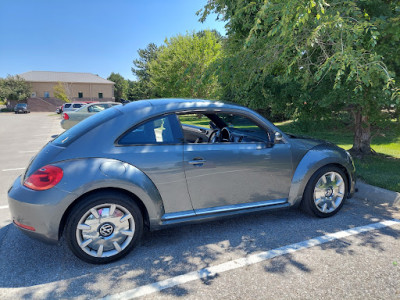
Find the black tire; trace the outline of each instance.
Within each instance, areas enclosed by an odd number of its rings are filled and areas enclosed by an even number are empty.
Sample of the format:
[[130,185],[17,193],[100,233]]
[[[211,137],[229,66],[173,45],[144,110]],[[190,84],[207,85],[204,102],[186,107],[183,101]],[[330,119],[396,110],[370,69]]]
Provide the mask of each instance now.
[[[138,243],[143,233],[143,218],[140,210],[132,198],[122,193],[109,191],[92,194],[83,199],[72,209],[67,219],[65,227],[64,236],[69,248],[79,258],[89,263],[98,264],[105,264],[120,259],[128,254]],[[93,241],[86,246],[80,247],[80,238],[82,246],[89,239],[84,236],[90,235]],[[106,208],[110,213],[114,204],[114,214],[108,217]],[[94,207],[97,212],[97,219],[91,211]],[[125,229],[118,228],[118,226],[128,226],[131,231]],[[78,228],[79,223],[81,228],[83,226],[89,226],[89,231],[87,228],[83,230]],[[114,248],[103,252],[104,247],[106,248],[114,245]],[[101,235],[108,229],[112,232],[107,232],[105,236]],[[101,246],[101,257],[95,257],[100,251]],[[124,236],[127,233],[121,234],[124,232],[129,232],[132,234]],[[120,222],[125,217],[126,221]],[[112,220],[118,220],[114,224]],[[82,219],[87,220],[82,223]],[[91,225],[86,225],[89,221]],[[117,243],[118,247],[113,243]],[[120,225],[127,223],[127,225]]]
[[[325,166],[315,172],[310,179],[306,186],[301,204],[301,209],[307,213],[311,215],[316,216],[322,218],[330,217],[336,214],[342,207],[347,197],[348,183],[347,176],[341,168],[334,166]],[[331,205],[329,209],[325,213],[320,206],[323,206],[324,201],[321,201],[321,205],[317,204],[318,200],[315,197],[316,186],[322,177],[328,174],[333,174],[331,173],[335,173],[339,175],[335,177],[338,181],[340,180],[339,176],[343,179],[344,190],[341,196],[334,198],[338,201],[326,201],[327,205]],[[334,183],[333,182],[329,191],[329,187],[325,191],[325,196],[329,195],[331,189],[332,195],[330,196],[335,195],[336,184]],[[339,205],[334,203],[341,201]],[[329,197],[326,197],[322,199],[329,199]],[[329,186],[329,182],[325,185]],[[329,177],[325,177],[326,180]],[[336,205],[334,207],[332,203]],[[317,190],[322,190],[322,188]],[[333,189],[332,186],[335,186]]]

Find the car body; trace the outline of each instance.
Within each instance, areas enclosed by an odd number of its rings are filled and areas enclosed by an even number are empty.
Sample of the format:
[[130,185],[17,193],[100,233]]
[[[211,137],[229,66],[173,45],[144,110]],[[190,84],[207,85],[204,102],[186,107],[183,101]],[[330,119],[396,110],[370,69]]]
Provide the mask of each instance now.
[[18,103],[14,108],[14,110],[15,114],[24,113],[30,113],[29,107],[28,107],[27,103]]
[[87,104],[79,108],[74,111],[64,112],[63,114],[63,118],[61,122],[61,127],[64,129],[68,129],[75,125],[81,121],[94,114],[100,112],[105,109],[109,108],[116,105],[121,105],[120,103],[110,102],[97,102],[93,103]]
[[55,112],[58,114],[61,114],[63,111],[63,106],[58,106],[60,107],[57,107]]
[[85,105],[87,104],[83,102],[73,102],[71,103],[64,103],[62,106],[62,112],[73,111],[74,111],[80,108]]
[[246,213],[301,206],[306,211],[319,217],[333,216],[342,206],[346,198],[353,194],[355,184],[354,165],[351,157],[346,151],[327,142],[287,135],[263,117],[250,109],[236,105],[203,100],[160,99],[136,101],[126,105],[115,106],[84,120],[47,144],[30,163],[24,174],[18,177],[8,192],[9,205],[14,224],[28,235],[49,242],[57,242],[63,235],[74,255],[90,263],[106,263],[117,259],[127,254],[139,240],[144,226],[152,230],[182,223],[189,223]]

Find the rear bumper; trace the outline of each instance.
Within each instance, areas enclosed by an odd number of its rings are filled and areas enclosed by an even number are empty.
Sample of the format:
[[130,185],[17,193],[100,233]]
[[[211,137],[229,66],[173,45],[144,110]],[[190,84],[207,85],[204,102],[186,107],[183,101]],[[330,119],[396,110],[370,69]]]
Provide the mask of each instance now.
[[18,177],[11,188],[8,193],[8,199],[9,207],[14,224],[26,234],[36,239],[38,239],[48,243],[56,243],[59,239],[59,231],[62,218],[64,213],[68,207],[65,200],[71,194],[55,187],[49,190],[43,191],[36,191],[29,189],[22,185],[20,177]]

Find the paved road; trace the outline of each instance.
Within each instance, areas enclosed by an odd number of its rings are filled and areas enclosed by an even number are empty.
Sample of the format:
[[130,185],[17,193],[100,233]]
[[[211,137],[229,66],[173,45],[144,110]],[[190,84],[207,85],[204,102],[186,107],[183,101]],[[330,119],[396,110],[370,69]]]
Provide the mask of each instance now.
[[[398,209],[383,206],[374,206],[370,202],[354,198],[347,201],[341,212],[332,218],[320,219],[310,217],[297,210],[276,211],[169,229],[145,234],[141,245],[125,258],[117,262],[104,266],[89,265],[76,259],[68,250],[64,241],[55,246],[47,245],[26,237],[10,223],[7,209],[0,209],[0,218],[4,224],[0,231],[0,299],[45,299],[66,298],[89,299],[111,296],[117,299],[123,299],[137,291],[145,291],[144,299],[272,299],[400,299],[400,224],[394,223],[377,229],[363,226],[400,217]],[[21,152],[39,149],[51,135],[60,132],[58,117],[45,114],[32,113],[27,115],[0,114],[0,140],[8,143],[1,143],[0,170],[26,166],[33,153]],[[21,171],[0,171],[0,206],[6,205],[6,192],[12,181]],[[161,289],[168,281],[170,288]],[[263,258],[254,264],[255,257]],[[13,136],[8,135],[10,131],[16,132]],[[198,280],[194,274],[201,274]]]
[[2,208],[7,205],[7,192],[18,175],[22,173],[32,157],[50,140],[52,135],[61,133],[63,130],[60,125],[60,115],[49,113],[36,113],[24,114],[0,113],[0,206],[0,228],[10,223],[10,216],[7,209]]

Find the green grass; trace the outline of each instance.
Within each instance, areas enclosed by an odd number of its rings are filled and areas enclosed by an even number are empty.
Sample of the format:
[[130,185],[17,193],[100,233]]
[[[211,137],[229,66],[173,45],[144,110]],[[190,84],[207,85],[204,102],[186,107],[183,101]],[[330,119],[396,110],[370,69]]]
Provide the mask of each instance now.
[[[393,122],[389,129],[383,134],[378,135],[372,139],[371,144],[372,149],[377,153],[376,155],[366,156],[362,158],[355,158],[357,177],[369,184],[395,191],[400,192],[400,123]],[[294,134],[305,135],[329,141],[344,149],[348,150],[352,147],[353,137],[352,131],[344,126],[336,126],[336,127],[320,125],[309,126],[309,128],[303,128],[297,124],[291,121],[274,124],[284,131]]]

